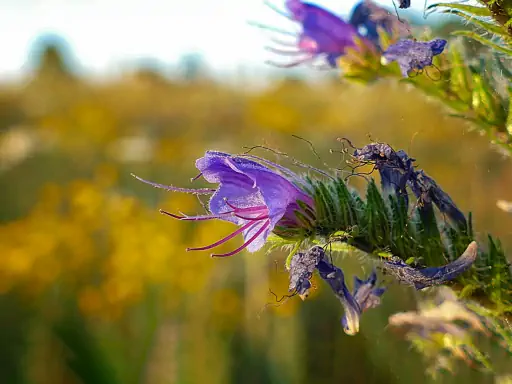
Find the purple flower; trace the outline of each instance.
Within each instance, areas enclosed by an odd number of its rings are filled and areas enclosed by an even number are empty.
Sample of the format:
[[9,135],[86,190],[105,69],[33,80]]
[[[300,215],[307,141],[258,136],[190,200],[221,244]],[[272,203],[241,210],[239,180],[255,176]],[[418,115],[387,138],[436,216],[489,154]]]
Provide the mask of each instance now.
[[[272,162],[249,155],[235,156],[221,152],[209,151],[204,156],[196,161],[196,166],[201,173],[195,179],[201,176],[210,183],[219,184],[216,189],[203,188],[195,189],[178,188],[150,182],[134,176],[139,180],[158,188],[162,188],[172,191],[196,194],[212,194],[209,203],[210,214],[197,216],[177,215],[165,211],[161,212],[177,219],[194,221],[203,220],[219,219],[231,222],[239,226],[237,230],[224,238],[212,244],[201,247],[189,248],[186,250],[208,250],[216,247],[226,242],[239,234],[243,235],[244,243],[233,251],[223,254],[212,254],[212,256],[231,256],[247,248],[251,253],[259,250],[264,244],[269,235],[277,225],[285,227],[300,225],[294,212],[302,210],[297,202],[301,201],[310,207],[311,212],[313,206],[313,199],[298,187],[301,182],[300,177],[291,171]],[[258,159],[274,168],[270,168],[248,158]]]
[[442,53],[447,43],[447,41],[443,39],[435,39],[427,42],[405,39],[397,42],[396,44],[390,45],[383,55],[382,61],[384,65],[390,62],[396,61],[399,65],[403,76],[408,77],[410,72],[414,70],[421,70],[426,67],[433,65],[433,57]]
[[[410,34],[410,27],[408,23],[400,19],[394,14],[379,6],[371,0],[363,0],[356,4],[351,13],[350,20],[349,20],[352,25],[357,28],[360,33],[371,41],[377,46],[379,45],[379,38],[378,27],[380,27],[389,34],[397,33],[401,36],[406,36]],[[364,33],[359,30],[363,28],[365,29]]]
[[302,30],[296,37],[297,41],[291,44],[277,40],[275,42],[284,46],[288,46],[292,45],[295,49],[291,50],[268,48],[271,52],[283,55],[292,56],[296,56],[298,58],[286,64],[269,63],[276,66],[288,68],[312,61],[320,56],[324,56],[331,67],[337,67],[336,59],[345,54],[347,48],[352,48],[356,47],[356,43],[355,38],[359,36],[355,27],[346,22],[336,15],[317,5],[299,0],[287,0],[285,4],[287,11],[286,13],[276,9],[269,5],[272,9],[293,21],[301,24]]

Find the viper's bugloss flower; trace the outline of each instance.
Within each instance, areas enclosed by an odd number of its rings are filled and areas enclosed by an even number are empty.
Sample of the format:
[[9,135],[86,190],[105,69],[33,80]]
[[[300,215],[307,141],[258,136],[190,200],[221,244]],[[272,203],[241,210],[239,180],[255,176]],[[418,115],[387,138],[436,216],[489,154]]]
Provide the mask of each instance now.
[[[401,20],[395,15],[370,0],[363,0],[356,4],[352,10],[349,22],[355,27],[361,35],[365,37],[377,46],[379,45],[379,38],[378,27],[380,27],[389,34],[397,34],[401,37],[404,37],[410,34],[410,25],[405,21]],[[364,28],[364,32],[360,30]]]
[[207,250],[215,248],[240,234],[244,236],[244,242],[241,246],[230,252],[222,254],[212,254],[212,256],[231,256],[245,249],[251,252],[259,250],[264,244],[267,238],[277,225],[285,229],[300,227],[302,223],[297,218],[296,213],[307,207],[309,216],[313,216],[314,206],[312,198],[299,187],[301,180],[299,176],[287,169],[264,159],[260,160],[273,168],[264,165],[249,158],[260,159],[254,156],[246,155],[236,156],[225,153],[213,151],[208,151],[204,156],[196,161],[196,166],[201,173],[195,179],[201,176],[208,182],[218,184],[217,188],[189,189],[163,185],[144,180],[136,176],[136,178],[155,187],[162,188],[172,191],[196,194],[212,194],[209,203],[210,214],[197,216],[179,215],[163,211],[161,212],[177,219],[194,221],[218,219],[231,222],[239,226],[237,230],[224,238],[212,244],[206,246],[190,248],[186,250]]
[[419,41],[408,39],[403,39],[394,44],[390,45],[387,50],[383,53],[382,59],[382,64],[385,65],[391,62],[396,61],[399,65],[403,76],[407,78],[412,70],[421,70],[426,67],[433,65],[433,57],[442,53],[447,43],[447,41],[443,39],[436,39],[429,41]]
[[414,286],[418,290],[436,285],[443,284],[454,279],[471,267],[476,259],[478,254],[478,245],[474,240],[468,246],[464,253],[457,259],[446,265],[438,267],[431,267],[420,269],[415,268],[407,264],[397,257],[394,257],[390,260],[384,262],[384,268],[388,271],[403,284]]
[[[283,15],[291,20],[301,25],[301,32],[296,36],[297,40],[293,51],[282,49],[268,48],[269,51],[279,54],[289,56],[296,55],[297,59],[285,64],[269,63],[276,66],[288,68],[312,61],[319,57],[325,57],[328,64],[332,67],[337,67],[337,59],[345,54],[348,48],[356,48],[356,38],[360,37],[357,32],[356,28],[333,13],[317,5],[299,0],[286,0],[285,5],[287,12]],[[286,47],[291,45],[278,40],[273,40],[277,43]],[[281,14],[283,14],[280,10],[275,10]]]

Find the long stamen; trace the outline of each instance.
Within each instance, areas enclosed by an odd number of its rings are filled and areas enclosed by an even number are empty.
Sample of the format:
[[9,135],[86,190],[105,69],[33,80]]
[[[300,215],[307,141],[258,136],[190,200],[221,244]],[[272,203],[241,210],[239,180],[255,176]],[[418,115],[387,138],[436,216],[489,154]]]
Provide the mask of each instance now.
[[246,242],[241,246],[234,250],[228,253],[222,254],[212,254],[211,257],[226,257],[231,256],[238,253],[244,249],[252,243],[259,236],[260,236],[263,231],[270,225],[270,221],[268,219],[255,234]]
[[215,192],[216,190],[215,189],[205,188],[193,189],[176,187],[169,185],[165,185],[157,183],[152,182],[141,178],[132,173],[131,176],[142,182],[150,185],[156,188],[159,188],[174,192],[180,192],[194,194],[210,194]]
[[255,218],[243,216],[238,214],[234,214],[234,216],[245,220],[260,221],[264,219],[268,219],[269,217],[268,215],[257,217]]
[[166,215],[173,217],[173,218],[185,221],[200,221],[205,220],[220,219],[225,217],[226,216],[231,216],[233,215],[233,211],[231,211],[223,213],[216,215],[204,215],[192,216],[180,215],[174,214],[164,210],[160,209],[159,212]]
[[198,179],[203,175],[202,172],[198,174],[198,175],[193,178],[191,178],[191,182],[192,182]]
[[241,233],[252,226],[254,226],[258,224],[254,222],[249,222],[244,225],[229,235],[214,243],[206,246],[193,248],[188,248],[185,250],[190,251],[194,251],[205,250],[213,248],[226,242]]

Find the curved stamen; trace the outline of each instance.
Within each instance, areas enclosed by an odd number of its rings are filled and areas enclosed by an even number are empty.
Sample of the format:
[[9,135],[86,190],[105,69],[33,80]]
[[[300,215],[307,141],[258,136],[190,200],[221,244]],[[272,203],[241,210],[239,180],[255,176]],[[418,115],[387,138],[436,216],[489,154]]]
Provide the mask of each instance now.
[[206,246],[193,248],[188,248],[185,250],[189,251],[192,251],[207,250],[218,246],[228,241],[234,237],[241,233],[245,230],[257,225],[259,223],[250,221],[242,226],[238,229],[229,235],[223,238],[212,244]]
[[[211,257],[226,257],[231,256],[238,253],[244,249],[257,239],[270,224],[270,220],[267,220],[255,234],[246,242],[241,246],[234,250],[228,253],[222,254],[212,254]],[[252,224],[255,225],[257,224]]]
[[268,215],[257,217],[256,218],[243,216],[242,215],[234,214],[234,216],[235,216],[242,219],[247,220],[256,221],[260,221],[264,219],[268,219],[269,217]]
[[194,189],[188,188],[184,188],[176,187],[169,185],[165,185],[157,183],[152,182],[141,178],[132,173],[131,176],[142,182],[150,185],[156,188],[159,188],[174,192],[180,192],[194,194],[210,194],[215,192],[216,190],[215,189],[205,188]]

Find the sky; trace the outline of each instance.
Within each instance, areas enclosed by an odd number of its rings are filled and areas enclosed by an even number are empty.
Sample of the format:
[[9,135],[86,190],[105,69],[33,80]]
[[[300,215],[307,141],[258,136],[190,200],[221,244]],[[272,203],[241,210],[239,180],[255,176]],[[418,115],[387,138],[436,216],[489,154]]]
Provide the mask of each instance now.
[[[256,21],[295,32],[294,24],[265,5],[263,0],[63,0],[0,0],[0,49],[2,56],[0,63],[0,77],[4,78],[18,75],[27,70],[27,57],[34,41],[42,34],[53,33],[64,37],[70,45],[75,56],[85,72],[96,74],[115,72],[127,63],[146,58],[155,59],[165,64],[175,63],[186,52],[197,52],[202,54],[212,69],[219,71],[235,71],[240,65],[257,66],[273,56],[263,48],[269,43],[269,33],[249,25],[248,20]],[[320,0],[314,2],[346,18],[356,0]],[[422,11],[425,0],[413,0],[412,9]],[[380,4],[392,6],[392,0],[375,0]],[[282,8],[284,1],[272,0],[272,4]]]

